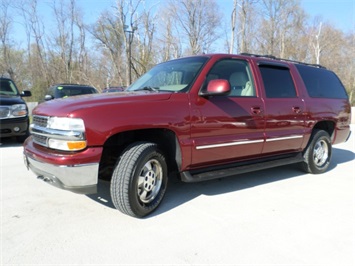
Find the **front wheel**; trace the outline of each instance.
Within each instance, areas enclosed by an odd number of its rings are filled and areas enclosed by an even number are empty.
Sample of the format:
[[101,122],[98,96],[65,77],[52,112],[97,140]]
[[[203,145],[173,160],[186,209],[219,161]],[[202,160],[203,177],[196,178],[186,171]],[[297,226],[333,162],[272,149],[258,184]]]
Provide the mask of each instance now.
[[162,200],[167,187],[167,165],[164,155],[158,149],[156,144],[147,142],[137,142],[126,148],[114,170],[111,182],[111,197],[114,205],[117,209],[126,214],[135,217],[144,217],[156,209]]
[[323,173],[328,169],[331,159],[332,149],[330,138],[328,133],[323,130],[317,130],[312,134],[310,142],[306,148],[304,154],[303,153],[304,160],[301,164],[301,168],[306,172],[314,174],[318,174]]

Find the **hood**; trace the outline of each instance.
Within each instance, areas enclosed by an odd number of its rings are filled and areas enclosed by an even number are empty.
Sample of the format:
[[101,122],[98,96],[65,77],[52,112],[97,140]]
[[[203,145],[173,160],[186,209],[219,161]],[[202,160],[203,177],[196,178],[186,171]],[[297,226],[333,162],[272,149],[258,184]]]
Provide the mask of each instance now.
[[0,105],[8,105],[21,104],[25,104],[25,101],[19,96],[15,96],[1,95],[0,98]]
[[154,92],[140,91],[136,92],[132,91],[132,92],[105,93],[95,94],[90,94],[58,99],[48,101],[40,104],[34,109],[33,113],[38,115],[51,116],[68,116],[80,110],[90,108],[94,108],[100,106],[102,109],[105,105],[108,108],[112,108],[110,107],[128,103],[137,104],[140,102],[157,101],[162,101],[167,100],[171,97],[172,93],[170,92]]

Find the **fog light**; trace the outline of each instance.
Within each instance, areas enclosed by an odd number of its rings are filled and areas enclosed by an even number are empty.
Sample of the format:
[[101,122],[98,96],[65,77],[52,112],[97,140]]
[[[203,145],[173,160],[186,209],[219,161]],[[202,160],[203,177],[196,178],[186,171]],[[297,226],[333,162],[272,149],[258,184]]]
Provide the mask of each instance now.
[[14,127],[13,130],[15,132],[19,132],[20,130],[20,128],[18,127]]

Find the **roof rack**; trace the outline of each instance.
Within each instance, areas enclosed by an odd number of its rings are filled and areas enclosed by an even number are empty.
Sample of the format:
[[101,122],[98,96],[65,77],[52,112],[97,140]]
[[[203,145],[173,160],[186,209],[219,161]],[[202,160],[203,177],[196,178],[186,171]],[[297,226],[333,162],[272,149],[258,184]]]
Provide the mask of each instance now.
[[259,57],[268,58],[270,59],[289,62],[300,64],[311,66],[315,67],[322,68],[326,69],[327,68],[323,66],[318,64],[312,64],[299,61],[287,59],[282,58],[278,58],[272,55],[263,55],[248,53],[241,53],[239,54],[244,56]]

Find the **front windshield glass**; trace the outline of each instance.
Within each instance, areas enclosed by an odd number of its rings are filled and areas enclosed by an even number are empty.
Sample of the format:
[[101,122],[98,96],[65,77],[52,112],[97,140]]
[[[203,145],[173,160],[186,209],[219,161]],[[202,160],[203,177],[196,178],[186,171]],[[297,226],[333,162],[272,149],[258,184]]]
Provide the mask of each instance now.
[[200,70],[204,64],[208,59],[208,57],[189,57],[191,58],[186,58],[174,60],[159,64],[154,67],[135,82],[131,86],[127,88],[127,91],[147,90],[152,91],[167,91],[178,92],[187,91]]
[[19,94],[17,89],[15,85],[11,80],[6,80],[0,80],[0,94],[5,95],[14,96]]

